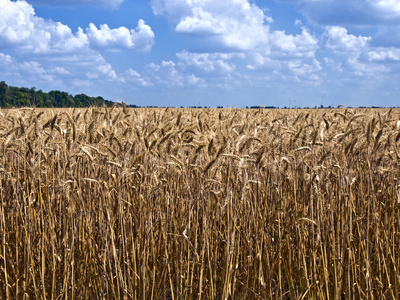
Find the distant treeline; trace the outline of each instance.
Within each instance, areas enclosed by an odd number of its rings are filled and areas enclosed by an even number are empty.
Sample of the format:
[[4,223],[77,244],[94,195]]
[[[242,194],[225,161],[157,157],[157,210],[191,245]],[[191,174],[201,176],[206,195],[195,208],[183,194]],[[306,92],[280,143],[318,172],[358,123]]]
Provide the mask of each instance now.
[[[102,106],[112,107],[115,104],[120,106],[123,104],[107,100],[100,96],[96,97],[91,97],[84,94],[80,94],[73,96],[65,92],[57,90],[53,90],[47,93],[40,90],[37,91],[35,87],[30,88],[9,86],[4,81],[0,81],[0,108],[27,107],[38,107],[43,108],[60,107],[79,107]],[[335,108],[331,106],[324,107],[322,104],[321,106],[309,107],[281,107],[285,109],[289,108],[296,109],[306,108],[307,109],[314,109]],[[270,106],[246,106],[245,109],[277,109],[280,107]],[[125,107],[138,108],[142,107],[153,108],[159,108],[159,106],[139,106],[131,104]],[[210,108],[206,106],[190,106],[187,108]],[[365,106],[359,107],[360,108],[385,108],[378,106],[367,107]],[[339,105],[337,108],[341,107],[346,108],[345,106]],[[223,108],[223,106],[217,106],[217,108]],[[165,108],[165,106],[161,106],[160,108]],[[181,108],[185,108],[182,105]],[[348,108],[352,108],[350,105]]]
[[91,97],[84,94],[79,94],[74,96],[62,91],[54,90],[47,93],[40,90],[36,91],[35,87],[29,88],[8,86],[4,81],[0,81],[0,108],[25,107],[29,106],[40,107],[78,107],[101,106],[112,106],[115,102],[107,100],[99,96],[97,97]]

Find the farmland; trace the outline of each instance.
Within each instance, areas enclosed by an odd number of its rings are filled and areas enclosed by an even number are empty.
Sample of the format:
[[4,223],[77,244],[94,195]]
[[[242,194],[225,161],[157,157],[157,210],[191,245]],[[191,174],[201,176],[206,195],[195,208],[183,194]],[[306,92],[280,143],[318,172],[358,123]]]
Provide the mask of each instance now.
[[124,107],[94,108],[84,109],[0,109],[0,298],[5,299],[321,299],[400,299],[400,109],[378,109],[278,110],[256,109],[133,109]]

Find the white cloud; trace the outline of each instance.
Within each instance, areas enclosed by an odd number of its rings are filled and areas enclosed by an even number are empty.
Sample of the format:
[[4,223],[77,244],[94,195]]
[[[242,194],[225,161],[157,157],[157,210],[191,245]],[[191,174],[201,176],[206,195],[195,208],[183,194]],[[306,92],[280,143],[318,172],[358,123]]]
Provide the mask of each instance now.
[[169,88],[179,87],[182,88],[190,86],[199,86],[205,82],[202,78],[196,76],[195,74],[186,72],[182,69],[182,65],[177,65],[174,61],[168,60],[170,61],[162,61],[160,65],[152,63],[148,64],[145,68],[144,71],[147,77],[151,78],[151,81],[155,84]]
[[[391,68],[393,64],[388,64],[388,62],[396,62],[400,60],[400,51],[397,49],[387,49],[383,48],[372,50],[368,47],[354,52],[347,52],[337,53],[337,55],[333,55],[324,58],[324,63],[329,69],[325,69],[325,73],[330,70],[340,76],[340,80],[354,80],[354,75],[360,77],[381,80],[386,75],[391,73],[395,74],[398,72]],[[333,76],[333,72],[328,75]]]
[[128,82],[132,82],[137,84],[140,86],[145,87],[149,87],[153,86],[152,82],[148,79],[143,78],[141,74],[131,68],[129,68],[125,73],[125,77]]
[[319,62],[315,59],[314,59],[309,63],[301,61],[291,61],[288,63],[288,67],[295,76],[300,77],[304,77],[314,79],[312,80],[318,79],[318,76],[309,76],[321,70],[322,68]]
[[164,15],[168,18],[175,28],[176,32],[189,34],[195,37],[205,38],[211,43],[217,44],[218,46],[228,48],[239,50],[245,50],[254,49],[267,43],[269,28],[268,23],[272,19],[266,16],[262,10],[254,4],[250,4],[247,0],[238,0],[234,1],[224,0],[215,1],[203,0],[190,1],[180,0],[152,0],[153,11],[157,14]]
[[95,47],[102,48],[125,48],[130,49],[135,48],[139,50],[146,51],[150,51],[152,46],[154,42],[154,34],[150,27],[142,20],[139,20],[137,28],[134,30],[130,30],[125,27],[121,27],[114,29],[110,29],[107,24],[100,25],[100,30],[92,23],[90,23],[86,31],[91,44]]
[[378,79],[382,77],[382,73],[386,73],[390,72],[390,68],[384,65],[380,64],[372,64],[363,62],[358,59],[354,57],[347,59],[347,63],[351,71],[356,75],[362,77],[371,77],[376,78]]
[[234,71],[236,67],[233,63],[226,62],[230,60],[235,57],[239,57],[243,58],[245,56],[238,54],[208,53],[191,53],[184,51],[177,54],[177,56],[181,63],[188,67],[193,67],[199,70],[207,72],[214,72],[229,73]]
[[219,20],[215,18],[208,12],[203,11],[202,7],[194,7],[192,10],[193,16],[189,17],[189,15],[179,22],[175,29],[178,32],[197,34],[223,34],[226,29],[226,24]]
[[120,5],[124,0],[30,0],[31,3],[36,4],[43,4],[49,6],[70,6],[85,5],[96,6],[105,7],[118,8]]
[[87,47],[88,43],[87,37],[80,28],[74,35],[69,27],[58,22],[48,21],[36,16],[34,10],[31,5],[24,1],[13,2],[8,0],[0,0],[2,8],[0,11],[0,44],[16,47],[26,51],[32,51],[35,53],[64,52],[75,51]]
[[386,50],[372,51],[368,52],[368,56],[370,61],[384,61],[389,60],[396,61],[400,61],[400,50],[398,49],[394,49],[390,50],[384,49]]
[[138,22],[138,26],[137,26],[135,31],[131,30],[133,41],[134,44],[137,49],[141,51],[148,52],[150,51],[154,43],[155,35],[152,30],[151,27],[145,24],[144,20],[140,19]]
[[367,46],[368,42],[372,39],[370,37],[356,36],[348,33],[347,29],[339,26],[330,26],[326,28],[326,33],[327,38],[326,45],[327,47],[336,51],[341,51],[352,52],[359,51]]
[[12,79],[14,79],[15,67],[15,65],[10,55],[4,54],[5,53],[0,53],[0,74],[2,75],[2,79],[1,77],[0,81],[7,79],[7,80]]
[[174,62],[170,60],[171,61],[162,61],[161,65],[157,66],[155,66],[154,71],[154,75],[164,84],[169,87],[174,87],[176,86],[183,87],[185,82],[184,83],[184,78],[183,74],[178,71]]
[[285,34],[285,32],[281,31],[276,31],[272,32],[271,37],[271,43],[272,45],[271,50],[275,51],[275,55],[276,54],[280,56],[285,55],[289,55],[301,57],[314,57],[315,51],[319,48],[318,43],[318,39],[314,36],[305,28],[303,28],[302,33],[294,36]]
[[49,73],[57,74],[62,75],[68,75],[71,73],[64,68],[62,67],[55,67],[50,69],[49,68]]
[[334,70],[340,73],[341,72],[343,72],[343,69],[342,62],[337,62],[332,58],[328,57],[324,57],[324,63],[333,70]]
[[12,63],[12,61],[11,56],[7,55],[3,53],[0,53],[0,65],[7,65]]
[[[304,14],[307,18],[315,23],[326,25],[338,25],[342,26],[349,25],[379,25],[397,22],[400,20],[400,2],[397,0],[354,0],[350,1],[346,0],[291,0],[291,2],[295,4],[298,10]],[[288,0],[280,0],[283,2]]]
[[116,73],[113,69],[111,65],[109,63],[106,63],[99,65],[97,68],[98,71],[107,77],[113,80],[118,79],[118,77]]
[[400,49],[394,49],[396,48],[388,49],[380,48],[382,49],[377,49],[373,51],[369,51],[368,54],[368,59],[371,61],[383,62],[384,61],[400,61]]
[[26,84],[29,82],[34,82],[34,84],[48,82],[55,84],[59,84],[60,82],[50,71],[45,69],[40,62],[36,61],[30,61],[20,62],[9,55],[5,55],[2,53],[0,53],[0,74],[4,75],[6,80],[8,84],[9,81],[14,82],[17,84],[26,85],[34,85],[32,84]]
[[[337,26],[344,28],[353,29],[361,29],[366,32],[370,31],[372,45],[380,47],[400,47],[400,35],[399,31],[400,17],[400,1],[396,0],[300,0],[290,0],[301,14],[303,14],[309,21],[315,25],[320,25],[336,27]],[[277,0],[281,2],[290,2],[287,0]]]
[[32,6],[25,1],[19,1],[15,2],[8,0],[0,0],[1,7],[0,14],[0,46],[11,46],[27,52],[40,53],[70,53],[85,50],[91,45],[99,47],[115,49],[121,48],[130,49],[136,49],[142,51],[149,51],[154,43],[154,34],[151,29],[143,20],[139,20],[137,28],[133,31],[123,27],[115,29],[111,29],[105,24],[98,29],[91,23],[85,33],[80,27],[74,35],[68,26],[60,23],[49,20],[45,20],[37,16]]
[[[190,59],[186,53],[179,53],[179,58],[189,65],[201,67],[205,70],[214,70],[218,61],[215,57],[211,57],[208,53],[214,53],[229,52],[234,53],[241,52],[250,57],[262,57],[263,62],[270,58],[289,59],[296,57],[303,57],[312,58],[319,47],[317,38],[306,28],[302,26],[301,33],[293,35],[281,30],[272,31],[270,25],[273,21],[271,17],[267,16],[261,8],[247,0],[222,0],[218,1],[202,0],[153,0],[151,4],[155,13],[165,16],[173,26],[176,32],[187,34],[195,40],[193,49],[196,55],[192,53]],[[224,62],[224,66],[231,69],[234,65]],[[248,64],[250,69],[256,66]]]
[[373,7],[375,7],[380,14],[383,19],[389,20],[394,18],[397,19],[400,17],[400,2],[397,0],[377,0],[379,1],[373,0],[368,0],[368,2],[370,2]]
[[85,86],[110,87],[110,83],[114,86],[125,82],[124,77],[116,72],[109,63],[107,63],[103,56],[89,49],[89,53],[77,54],[59,59],[39,60],[25,60],[0,53],[0,74],[5,75],[8,84],[20,86],[37,86],[48,90],[53,89],[63,90],[71,92],[81,93],[84,92],[81,88]]
[[[322,69],[319,63],[315,58],[315,54],[319,47],[319,39],[299,21],[295,22],[301,31],[297,34],[288,34],[282,30],[272,30],[270,26],[273,21],[263,10],[252,2],[247,0],[222,0],[218,1],[202,0],[152,0],[152,5],[154,13],[165,16],[176,32],[184,34],[193,39],[195,47],[191,47],[191,51],[184,51],[177,53],[178,62],[177,66],[187,74],[191,72],[202,77],[208,86],[221,86],[221,88],[229,88],[235,85],[241,85],[241,72],[258,71],[264,71],[275,72],[276,76],[290,76],[298,80],[319,81],[318,72]],[[161,67],[157,65],[157,70]]]
[[46,71],[39,62],[35,61],[28,61],[30,62],[25,62],[20,65],[19,68],[20,72],[29,76],[36,76],[42,80],[43,81],[52,81],[56,79]]
[[321,73],[323,69],[319,61],[313,57],[308,58],[306,57],[301,57],[283,58],[283,59],[267,57],[258,53],[253,56],[251,62],[245,67],[250,71],[260,71],[253,74],[268,74],[266,81],[279,81],[300,83],[307,85],[310,83],[313,85],[322,83]]
[[191,75],[187,76],[186,80],[189,86],[194,86],[199,85],[205,81],[201,78],[197,77],[193,74],[189,74]]
[[73,73],[76,79],[80,79],[84,80],[91,79],[98,83],[103,83],[107,82],[120,83],[124,82],[124,78],[122,75],[118,75],[111,65],[105,60],[103,56],[93,51],[91,55],[84,55],[75,57],[74,61],[66,61],[65,66],[72,75]]
[[100,30],[92,23],[90,23],[87,29],[87,34],[91,42],[94,46],[99,47],[105,48],[110,46],[114,46],[126,48],[132,48],[134,45],[132,41],[132,37],[130,31],[126,27],[122,27],[115,29],[110,29],[107,24],[100,25]]

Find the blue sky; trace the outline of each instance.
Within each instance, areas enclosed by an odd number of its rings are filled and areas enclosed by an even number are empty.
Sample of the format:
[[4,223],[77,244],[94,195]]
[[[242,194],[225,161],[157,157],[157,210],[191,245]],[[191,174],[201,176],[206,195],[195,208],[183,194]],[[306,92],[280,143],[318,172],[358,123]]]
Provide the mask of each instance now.
[[91,96],[102,96],[106,99],[144,106],[209,106],[240,107],[261,105],[266,106],[368,106],[399,106],[400,99],[400,0],[160,0],[30,0],[22,1],[0,0],[0,79],[10,85],[32,87],[46,91],[57,89],[73,94],[84,93]]

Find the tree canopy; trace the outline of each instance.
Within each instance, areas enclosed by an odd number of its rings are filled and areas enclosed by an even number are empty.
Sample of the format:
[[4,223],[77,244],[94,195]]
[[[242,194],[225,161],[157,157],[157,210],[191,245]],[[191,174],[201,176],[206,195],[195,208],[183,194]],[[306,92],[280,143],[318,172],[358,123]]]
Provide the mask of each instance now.
[[40,90],[36,91],[35,87],[30,88],[9,86],[4,81],[0,81],[0,108],[25,107],[32,107],[30,106],[46,108],[47,107],[78,107],[101,106],[111,106],[115,103],[112,101],[106,100],[102,97],[91,97],[84,94],[80,94],[73,96],[64,91],[53,90],[47,93]]

